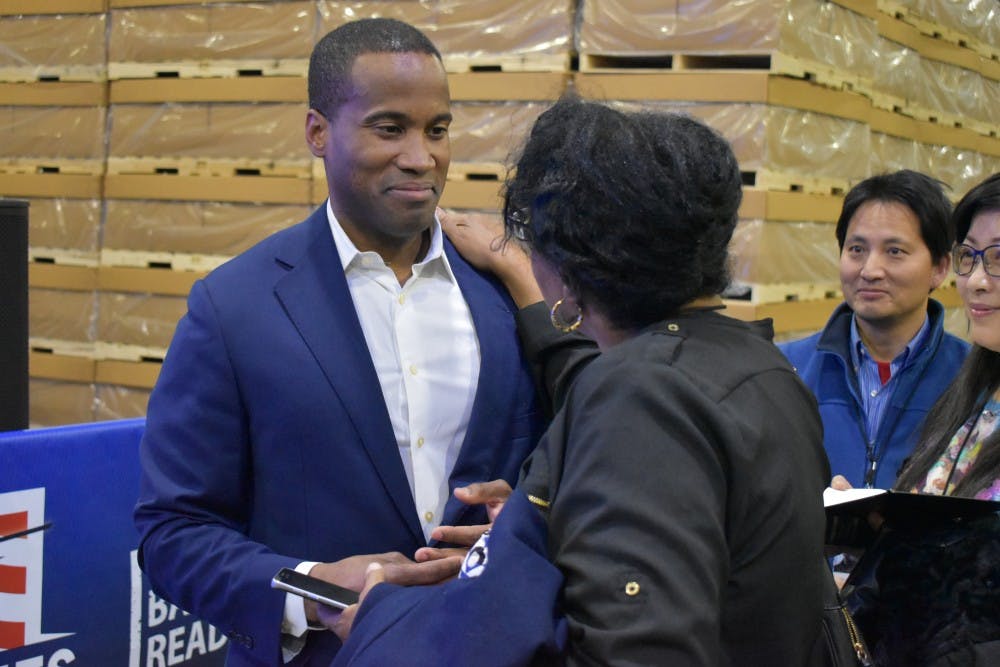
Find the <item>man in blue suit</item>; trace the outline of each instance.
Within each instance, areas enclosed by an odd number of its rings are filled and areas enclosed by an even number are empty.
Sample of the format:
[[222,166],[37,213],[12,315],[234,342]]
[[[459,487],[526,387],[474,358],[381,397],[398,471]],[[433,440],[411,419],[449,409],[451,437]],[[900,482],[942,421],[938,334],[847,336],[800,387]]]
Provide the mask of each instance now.
[[195,284],[150,401],[141,454],[143,477],[135,518],[141,534],[139,559],[157,592],[220,628],[231,640],[228,665],[327,664],[341,645],[333,632],[318,630],[314,605],[269,589],[270,578],[284,566],[360,590],[368,563],[381,562],[390,578],[402,583],[427,583],[455,574],[457,563],[415,565],[409,559],[439,524],[484,524],[485,514],[452,498],[453,489],[480,480],[503,478],[514,484],[521,461],[532,450],[542,426],[531,377],[520,351],[513,320],[515,307],[499,284],[468,266],[444,237],[434,214],[449,167],[450,96],[440,54],[422,33],[399,21],[372,18],[343,25],[317,43],[310,62],[306,138],[311,152],[325,161],[329,201],[303,222],[270,237]]

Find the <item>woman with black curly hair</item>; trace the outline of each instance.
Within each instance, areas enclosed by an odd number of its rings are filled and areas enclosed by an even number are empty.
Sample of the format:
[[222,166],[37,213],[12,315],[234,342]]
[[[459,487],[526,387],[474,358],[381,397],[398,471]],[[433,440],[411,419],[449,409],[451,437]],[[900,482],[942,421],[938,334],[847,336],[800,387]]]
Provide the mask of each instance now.
[[[555,416],[498,517],[466,563],[466,577],[437,588],[402,589],[382,584],[367,590],[337,665],[431,665],[807,665],[820,634],[824,585],[830,576],[822,557],[824,517],[821,495],[830,475],[815,400],[771,341],[769,323],[746,323],[724,316],[719,294],[727,284],[727,247],[737,220],[742,191],[739,167],[728,143],[704,124],[682,115],[618,111],[602,104],[567,97],[539,116],[505,191],[505,235],[529,248],[530,260],[515,246],[506,253],[479,252],[451,236],[474,264],[493,267],[522,308],[542,295],[544,301],[520,312],[528,356],[543,364]],[[434,536],[456,541],[444,528]]]

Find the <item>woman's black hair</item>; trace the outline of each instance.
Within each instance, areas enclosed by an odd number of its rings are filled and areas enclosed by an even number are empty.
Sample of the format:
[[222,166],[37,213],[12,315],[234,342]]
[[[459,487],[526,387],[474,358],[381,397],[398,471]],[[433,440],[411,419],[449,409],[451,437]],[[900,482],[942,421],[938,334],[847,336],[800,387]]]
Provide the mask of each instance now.
[[566,95],[538,118],[505,189],[504,218],[508,237],[519,238],[559,270],[561,277],[582,303],[596,308],[618,329],[635,330],[671,316],[697,297],[718,294],[728,285],[728,245],[737,221],[742,192],[739,168],[731,147],[720,135],[696,119],[677,114],[619,111],[602,104]]
[[[921,484],[933,465],[941,458],[954,435],[964,423],[981,412],[987,401],[1000,387],[1000,353],[975,344],[953,381],[934,405],[925,420],[917,448],[904,467],[896,483],[898,489],[909,491]],[[955,207],[952,218],[956,241],[963,242],[975,217],[979,212],[1000,210],[1000,174],[994,174],[969,191]],[[971,496],[988,487],[1000,474],[1000,429],[986,438],[975,462],[956,486],[954,495]]]

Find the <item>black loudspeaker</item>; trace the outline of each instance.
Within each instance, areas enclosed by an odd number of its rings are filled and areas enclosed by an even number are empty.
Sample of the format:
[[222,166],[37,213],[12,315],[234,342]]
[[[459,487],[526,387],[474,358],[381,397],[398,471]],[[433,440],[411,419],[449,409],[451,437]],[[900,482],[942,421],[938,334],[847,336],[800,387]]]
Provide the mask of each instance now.
[[0,198],[0,431],[28,428],[29,419],[28,374],[28,215],[29,202],[22,200]]

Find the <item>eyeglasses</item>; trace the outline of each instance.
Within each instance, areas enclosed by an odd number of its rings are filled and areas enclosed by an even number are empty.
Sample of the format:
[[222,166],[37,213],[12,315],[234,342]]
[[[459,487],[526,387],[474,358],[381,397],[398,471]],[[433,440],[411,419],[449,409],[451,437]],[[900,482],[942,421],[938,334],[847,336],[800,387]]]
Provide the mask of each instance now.
[[1000,245],[992,245],[980,250],[974,248],[965,244],[957,244],[953,251],[953,263],[956,274],[963,276],[971,274],[974,270],[977,259],[981,258],[984,271],[990,276],[1000,278]]

